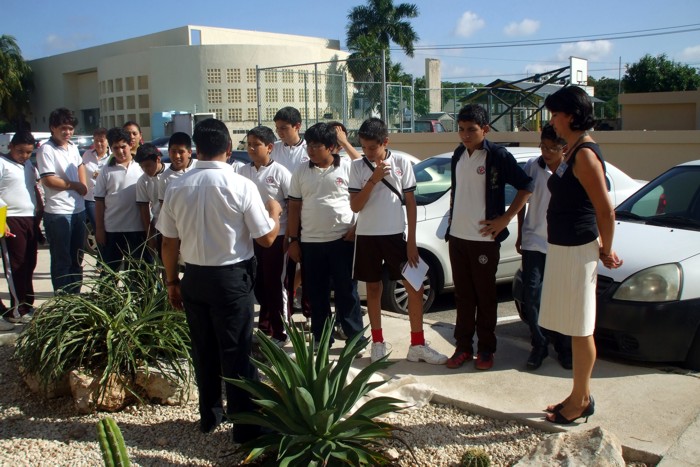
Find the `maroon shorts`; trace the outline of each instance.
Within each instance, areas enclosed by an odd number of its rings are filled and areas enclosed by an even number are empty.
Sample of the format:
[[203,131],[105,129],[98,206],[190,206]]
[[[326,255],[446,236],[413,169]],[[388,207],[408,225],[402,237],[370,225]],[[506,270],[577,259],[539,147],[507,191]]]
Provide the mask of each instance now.
[[402,233],[391,235],[379,235],[375,236],[365,235],[357,235],[355,241],[355,252],[353,268],[353,279],[367,282],[377,282],[382,280],[383,264],[387,265],[390,280],[399,280],[403,278],[401,270],[407,259],[407,244]]

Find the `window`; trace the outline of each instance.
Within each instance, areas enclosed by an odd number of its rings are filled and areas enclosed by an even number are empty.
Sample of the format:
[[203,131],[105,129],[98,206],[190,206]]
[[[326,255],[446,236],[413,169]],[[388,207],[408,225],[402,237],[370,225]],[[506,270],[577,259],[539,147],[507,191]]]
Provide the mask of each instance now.
[[210,104],[218,104],[222,103],[222,93],[221,89],[209,89],[207,90],[208,102]]
[[217,84],[221,83],[221,70],[217,68],[208,68],[206,74],[207,72],[207,83],[210,84]]
[[242,120],[242,109],[240,108],[231,108],[233,109],[228,109],[228,120],[230,121],[237,122],[241,122]]
[[276,71],[270,70],[266,70],[265,73],[265,81],[268,83],[276,83],[278,79],[278,75]]
[[148,76],[144,75],[140,75],[142,76],[138,76],[138,89],[140,90],[144,90],[148,89],[148,85],[149,81],[148,80]]
[[303,88],[298,90],[299,99],[297,99],[301,102],[305,102],[307,97],[307,93],[305,88]]
[[258,113],[257,108],[248,108],[247,111],[247,120],[252,121],[257,121],[258,117]]
[[138,97],[139,104],[139,108],[144,109],[148,108],[150,107],[149,102],[149,95],[145,94],[140,94]]
[[247,89],[247,102],[250,103],[257,103],[257,89]]
[[265,90],[265,97],[266,101],[277,101],[278,99],[278,90],[276,89],[272,89],[268,88],[266,89]]
[[[115,103],[114,98],[109,98],[108,103],[108,110],[110,111],[114,111],[115,109]],[[110,125],[113,126],[115,125]]]
[[127,96],[126,97],[127,109],[130,110],[132,110],[136,108],[135,105],[135,96],[131,95]]
[[113,93],[114,91],[114,82],[113,80],[109,80],[108,82],[107,80],[107,92],[109,93]]
[[124,110],[124,103],[123,98],[122,96],[118,96],[116,99],[116,110]]
[[227,71],[227,82],[230,83],[240,83],[241,81],[241,71],[240,69],[236,69],[228,68]]
[[269,108],[269,107],[264,110],[266,110],[265,115],[266,113],[266,120],[271,121],[275,120],[274,119],[274,117],[277,111],[275,108]]
[[294,89],[290,88],[287,88],[283,89],[283,101],[286,103],[290,103],[294,101]]
[[212,109],[211,107],[208,111],[209,113],[213,113],[214,114],[214,118],[221,120],[223,119],[223,110],[220,108]]
[[122,78],[117,78],[115,81],[115,91],[118,92],[122,92],[123,90],[123,82]]
[[256,83],[256,69],[254,68],[247,68],[246,71],[247,82],[250,83]]
[[228,103],[241,103],[242,99],[242,96],[241,89],[228,89]]
[[150,121],[149,114],[145,113],[140,113],[139,116],[139,124],[141,128],[151,127],[150,126]]
[[126,87],[126,91],[134,91],[135,83],[135,81],[133,77],[126,77],[125,79]]
[[282,75],[282,79],[283,83],[293,83],[294,81],[294,72],[289,70],[285,70]]

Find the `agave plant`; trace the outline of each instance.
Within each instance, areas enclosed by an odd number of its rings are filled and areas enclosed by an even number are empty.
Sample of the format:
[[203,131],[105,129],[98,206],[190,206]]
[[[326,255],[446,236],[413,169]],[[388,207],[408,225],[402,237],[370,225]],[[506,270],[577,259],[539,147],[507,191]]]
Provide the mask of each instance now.
[[38,308],[32,321],[18,338],[14,354],[24,372],[37,375],[44,387],[60,380],[71,370],[83,368],[99,378],[101,388],[98,399],[102,396],[110,378],[115,376],[130,389],[131,381],[137,369],[150,366],[163,370],[163,375],[178,381],[186,381],[190,377],[189,332],[184,314],[172,308],[167,299],[167,291],[162,278],[162,267],[139,260],[131,260],[124,271],[115,271],[95,257],[100,274],[84,280],[82,294],[60,294],[48,300]]
[[350,382],[346,381],[353,359],[369,342],[360,334],[346,343],[337,360],[331,361],[329,355],[329,344],[333,326],[332,320],[327,320],[315,355],[313,337],[306,343],[303,332],[292,326],[286,326],[295,354],[294,359],[258,331],[260,350],[268,362],[253,360],[255,364],[267,378],[268,382],[255,381],[246,379],[228,381],[250,393],[259,407],[257,411],[232,415],[234,422],[263,426],[272,431],[243,445],[238,449],[250,451],[245,464],[267,452],[273,465],[294,466],[383,464],[389,461],[377,448],[382,445],[382,440],[396,437],[394,433],[399,428],[373,418],[400,409],[401,400],[388,397],[377,397],[366,402],[350,415],[351,410],[361,398],[385,382],[368,382],[374,373],[392,365],[385,357],[367,366]]

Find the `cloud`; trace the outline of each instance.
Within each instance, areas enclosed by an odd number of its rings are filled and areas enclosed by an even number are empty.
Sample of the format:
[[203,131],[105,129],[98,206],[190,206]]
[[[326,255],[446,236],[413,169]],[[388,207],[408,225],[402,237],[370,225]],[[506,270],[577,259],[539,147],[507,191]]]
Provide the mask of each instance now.
[[67,36],[62,36],[55,34],[50,34],[44,39],[43,46],[44,51],[50,53],[62,52],[75,50],[83,46],[85,42],[91,38],[91,35],[81,34],[74,34]]
[[568,65],[568,63],[564,63],[557,65],[550,63],[531,63],[525,66],[525,73],[528,75],[540,74],[551,71]]
[[609,55],[612,50],[612,42],[607,40],[599,40],[597,41],[584,41],[564,44],[560,46],[557,55],[557,60],[568,60],[569,56],[573,56],[593,61],[599,60]]
[[684,48],[680,55],[680,59],[686,61],[695,61],[700,60],[700,45],[695,45],[697,46],[692,46]]
[[454,34],[461,37],[468,37],[472,35],[476,32],[481,29],[485,26],[485,21],[476,14],[470,11],[465,11],[462,15],[458,22],[456,27],[454,31]]
[[536,20],[532,20],[525,18],[520,23],[512,22],[504,28],[504,33],[509,36],[524,36],[531,35],[538,31],[540,26],[540,22]]

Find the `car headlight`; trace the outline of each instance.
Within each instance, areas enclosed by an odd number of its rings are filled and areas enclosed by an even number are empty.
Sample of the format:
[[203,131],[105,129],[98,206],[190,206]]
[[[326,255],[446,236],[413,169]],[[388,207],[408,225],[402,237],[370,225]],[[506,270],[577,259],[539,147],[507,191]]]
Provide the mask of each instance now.
[[613,296],[613,299],[632,301],[651,302],[657,302],[677,300],[680,296],[682,277],[680,264],[672,263],[652,267],[638,272],[627,279],[622,283]]

